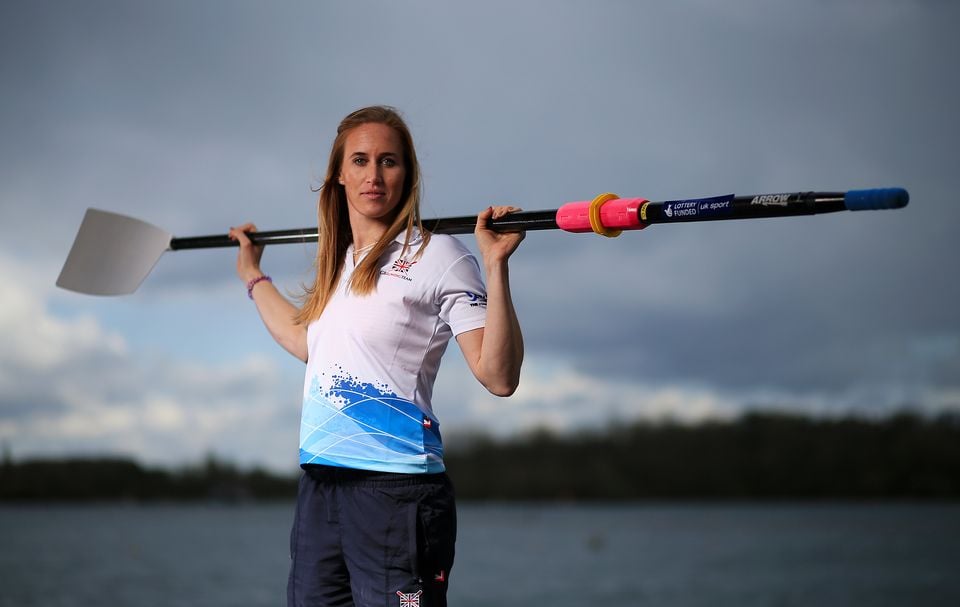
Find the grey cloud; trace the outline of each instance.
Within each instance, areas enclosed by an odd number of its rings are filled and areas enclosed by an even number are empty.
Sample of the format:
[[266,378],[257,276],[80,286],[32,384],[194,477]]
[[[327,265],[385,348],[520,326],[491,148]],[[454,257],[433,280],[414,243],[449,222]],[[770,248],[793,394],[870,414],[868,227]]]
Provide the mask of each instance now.
[[[314,194],[336,120],[357,105],[384,101],[401,107],[413,128],[427,178],[424,215],[466,214],[494,202],[514,202],[528,209],[549,208],[604,191],[660,199],[790,190],[906,186],[914,198],[902,211],[732,224],[652,228],[611,241],[553,233],[530,234],[513,262],[514,290],[532,356],[560,357],[598,376],[706,384],[724,391],[762,386],[828,394],[888,381],[947,389],[956,385],[959,290],[953,227],[960,219],[953,149],[960,133],[953,108],[960,104],[952,59],[960,50],[952,29],[959,10],[952,4],[885,2],[800,5],[753,2],[656,4],[496,3],[468,6],[437,4],[231,4],[228,16],[217,3],[89,3],[51,8],[29,2],[4,4],[0,62],[5,94],[0,101],[0,177],[5,245],[40,258],[64,256],[84,206],[99,206],[142,217],[181,235],[216,233],[248,218],[268,230],[312,224]],[[210,289],[233,279],[231,255],[225,251],[166,255],[145,287],[151,296],[178,289]],[[267,251],[271,272],[297,275],[310,265],[299,250]],[[356,43],[358,21],[370,36]]]

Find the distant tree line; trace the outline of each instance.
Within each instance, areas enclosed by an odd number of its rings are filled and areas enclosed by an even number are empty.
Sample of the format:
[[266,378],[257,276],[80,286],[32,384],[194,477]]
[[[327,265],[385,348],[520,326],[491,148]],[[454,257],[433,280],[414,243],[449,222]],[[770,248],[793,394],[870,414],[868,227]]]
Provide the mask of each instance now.
[[[675,423],[638,423],[574,435],[558,435],[543,431],[507,440],[495,440],[487,436],[461,437],[447,453],[446,463],[461,500],[789,499],[960,499],[960,415],[943,415],[933,418],[904,413],[878,420],[858,418],[824,419],[772,413],[752,413],[730,422],[713,422],[690,425]],[[146,468],[131,460],[114,458],[13,461],[8,454],[0,465],[0,500],[245,500],[294,499],[297,477],[272,474],[263,470],[244,471],[211,456],[200,466],[174,471]]]
[[169,500],[180,501],[226,501],[231,502],[253,500],[292,499],[296,494],[296,478],[276,475],[260,469],[242,471],[209,455],[204,464],[175,471],[146,468],[130,459],[106,457],[96,458],[76,458],[14,462],[7,459],[0,467],[0,500],[39,500],[94,501],[108,500],[147,501]]
[[520,440],[499,443],[479,437],[468,448],[445,457],[461,499],[693,499],[924,498],[955,499],[960,497],[960,415],[947,415],[931,418],[902,413],[878,421],[857,418],[821,419],[775,413],[750,413],[732,422],[711,422],[694,425],[639,423],[571,437],[539,432]]

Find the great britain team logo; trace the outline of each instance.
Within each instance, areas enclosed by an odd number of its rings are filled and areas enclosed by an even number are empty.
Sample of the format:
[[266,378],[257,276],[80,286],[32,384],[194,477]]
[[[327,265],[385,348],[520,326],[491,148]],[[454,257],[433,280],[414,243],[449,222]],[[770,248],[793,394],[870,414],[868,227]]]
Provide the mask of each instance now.
[[398,258],[393,264],[391,270],[406,275],[407,273],[412,267],[417,262],[407,260],[403,258]]
[[415,593],[404,593],[400,591],[396,593],[399,597],[399,603],[400,607],[420,607],[421,603],[420,598],[423,590],[420,590]]
[[401,257],[395,260],[389,270],[381,270],[380,274],[383,276],[388,276],[402,279],[408,281],[413,281],[408,275],[409,270],[418,262],[416,261],[412,261]]

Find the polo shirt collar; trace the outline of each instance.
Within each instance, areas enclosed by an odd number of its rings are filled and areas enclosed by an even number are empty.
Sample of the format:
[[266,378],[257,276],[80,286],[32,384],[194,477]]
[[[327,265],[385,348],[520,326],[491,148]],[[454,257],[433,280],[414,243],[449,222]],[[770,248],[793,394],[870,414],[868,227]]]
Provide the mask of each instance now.
[[[419,244],[422,240],[422,235],[419,229],[414,225],[411,235],[410,246],[415,246]],[[401,245],[405,244],[406,240],[406,229],[402,229],[395,238],[394,241]]]

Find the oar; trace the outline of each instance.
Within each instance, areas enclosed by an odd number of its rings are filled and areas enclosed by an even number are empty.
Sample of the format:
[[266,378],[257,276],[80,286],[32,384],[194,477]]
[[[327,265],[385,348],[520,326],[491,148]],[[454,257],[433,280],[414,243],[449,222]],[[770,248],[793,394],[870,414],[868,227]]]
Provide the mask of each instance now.
[[[616,236],[623,230],[637,230],[653,224],[807,215],[848,210],[872,210],[901,208],[907,205],[910,196],[902,187],[841,192],[804,192],[741,196],[729,195],[704,198],[651,202],[641,198],[623,199],[611,194],[603,194],[590,201],[570,202],[555,210],[522,212],[511,214],[489,224],[496,231],[524,231],[559,229],[575,233],[594,232],[607,236]],[[92,295],[120,295],[135,292],[165,251],[237,246],[226,234],[179,238],[153,225],[131,217],[91,208],[87,210],[75,240],[56,283],[61,288]],[[262,245],[315,242],[318,236],[317,228],[257,232],[250,235],[253,242]],[[473,232],[476,222],[475,215],[424,220],[424,227],[434,233],[461,234]]]

